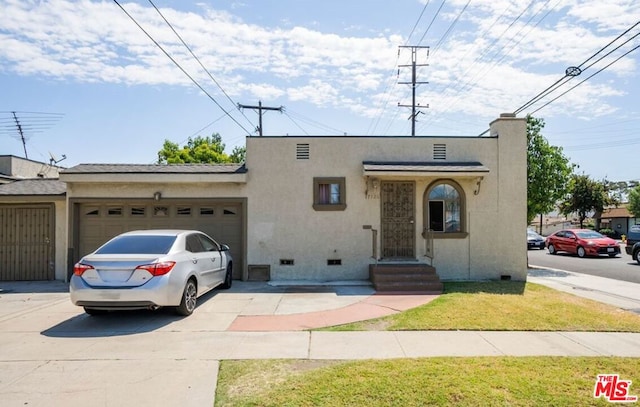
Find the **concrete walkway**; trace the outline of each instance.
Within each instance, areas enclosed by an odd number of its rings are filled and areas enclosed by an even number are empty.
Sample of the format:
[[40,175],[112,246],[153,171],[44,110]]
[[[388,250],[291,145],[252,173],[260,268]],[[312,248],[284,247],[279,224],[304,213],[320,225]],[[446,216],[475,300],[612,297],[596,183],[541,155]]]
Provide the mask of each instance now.
[[[219,361],[227,359],[375,359],[442,356],[613,356],[640,357],[640,333],[556,332],[419,331],[413,332],[368,331],[362,332],[312,332],[305,329],[388,315],[429,302],[434,296],[415,293],[411,295],[377,295],[369,285],[299,286],[235,282],[231,290],[212,293],[203,298],[192,317],[180,318],[167,311],[115,313],[99,318],[90,317],[69,302],[66,284],[58,282],[40,283],[0,283],[0,398],[2,406],[171,406],[209,406],[213,403]],[[530,270],[531,281],[610,303],[624,300],[625,309],[635,310],[640,302],[639,284],[617,282],[552,270]]]

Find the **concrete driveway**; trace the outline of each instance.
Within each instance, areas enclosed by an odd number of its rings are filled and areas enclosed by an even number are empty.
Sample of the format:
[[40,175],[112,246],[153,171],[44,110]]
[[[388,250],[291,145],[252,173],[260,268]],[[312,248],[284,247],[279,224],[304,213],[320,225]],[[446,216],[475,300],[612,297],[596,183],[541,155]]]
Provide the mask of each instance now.
[[[307,320],[319,319],[317,326],[335,323],[335,316],[343,316],[337,322],[369,318],[399,311],[431,300],[433,296],[409,296],[396,303],[397,310],[375,297],[373,289],[367,285],[343,286],[331,288],[275,287],[262,283],[235,282],[232,290],[211,292],[199,300],[199,305],[194,314],[186,318],[174,315],[170,310],[118,312],[98,317],[90,317],[70,302],[67,285],[61,282],[0,282],[0,405],[7,406],[207,406],[213,404],[219,360],[227,358],[308,358],[308,333],[294,332],[276,336],[270,330],[301,330],[300,319],[290,316],[306,314]],[[232,325],[235,321],[241,321],[234,330]],[[334,319],[326,317],[333,312]],[[414,297],[414,302],[405,300]]]
[[[58,282],[34,283],[2,283],[0,287],[0,403],[3,407],[64,406],[212,406],[220,359],[372,359],[447,356],[616,356],[640,357],[640,334],[611,332],[378,331],[344,332],[304,331],[310,328],[388,315],[429,302],[436,295],[378,295],[368,286],[273,287],[263,283],[234,282],[232,290],[211,292],[202,298],[194,314],[187,318],[175,316],[168,309],[150,312],[120,312],[98,317],[90,317],[71,304],[66,284]],[[634,283],[626,283],[629,291],[640,292]],[[543,276],[535,278],[550,284],[557,284]],[[593,283],[602,289],[606,284],[599,280]]]

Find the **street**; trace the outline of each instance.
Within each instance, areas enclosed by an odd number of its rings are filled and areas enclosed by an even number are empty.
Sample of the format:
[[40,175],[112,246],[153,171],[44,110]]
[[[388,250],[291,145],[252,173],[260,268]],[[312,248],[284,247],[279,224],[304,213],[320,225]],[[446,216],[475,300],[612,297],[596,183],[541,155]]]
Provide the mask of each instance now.
[[556,255],[550,255],[548,250],[528,250],[528,262],[530,266],[536,266],[557,269],[603,277],[629,282],[640,283],[640,266],[627,255],[624,249],[624,245],[621,246],[622,255],[612,258],[606,256],[600,257],[592,257],[580,258],[575,255],[564,253],[560,253]]

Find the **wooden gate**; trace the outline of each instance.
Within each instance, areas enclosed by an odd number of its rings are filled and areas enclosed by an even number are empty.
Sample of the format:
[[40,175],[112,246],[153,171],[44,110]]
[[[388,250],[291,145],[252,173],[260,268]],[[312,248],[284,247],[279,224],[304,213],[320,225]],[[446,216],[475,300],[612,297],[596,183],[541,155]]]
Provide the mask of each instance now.
[[51,280],[55,278],[53,264],[54,230],[53,207],[49,205],[36,206],[2,205],[0,209],[0,281],[35,280]]
[[382,259],[406,259],[410,258],[415,259],[415,229],[414,214],[415,184],[412,182],[403,182],[387,181],[381,183],[381,226],[382,230],[381,237],[382,241],[381,246]]

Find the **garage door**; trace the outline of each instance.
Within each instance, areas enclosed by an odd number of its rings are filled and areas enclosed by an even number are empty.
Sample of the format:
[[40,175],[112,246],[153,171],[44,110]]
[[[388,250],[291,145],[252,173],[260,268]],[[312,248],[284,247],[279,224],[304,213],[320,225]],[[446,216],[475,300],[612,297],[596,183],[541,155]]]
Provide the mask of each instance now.
[[162,203],[155,202],[97,203],[85,203],[79,204],[78,227],[79,234],[78,239],[79,257],[91,252],[109,239],[123,232],[140,229],[191,229],[200,230],[208,234],[220,243],[229,244],[234,261],[234,278],[241,279],[244,261],[243,256],[243,241],[242,202],[192,201],[176,201],[172,202],[163,200]]
[[52,205],[0,205],[0,281],[35,280],[53,280],[55,276],[53,265],[54,241],[54,211]]

